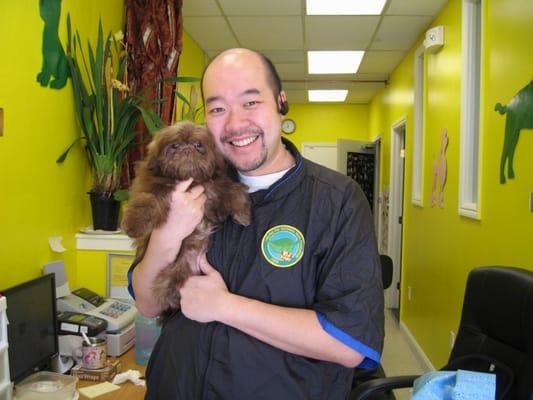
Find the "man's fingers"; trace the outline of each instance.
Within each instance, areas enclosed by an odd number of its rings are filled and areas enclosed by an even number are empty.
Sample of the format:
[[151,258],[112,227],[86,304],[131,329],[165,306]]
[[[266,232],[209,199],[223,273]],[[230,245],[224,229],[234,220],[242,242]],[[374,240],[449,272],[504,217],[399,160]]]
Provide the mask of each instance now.
[[204,193],[205,189],[202,185],[196,185],[189,190],[189,194],[190,193],[192,198],[195,199],[199,197]]
[[214,272],[216,272],[216,270],[211,266],[207,260],[206,255],[207,254],[203,253],[198,257],[198,265],[200,268],[201,272],[205,275],[209,275]]
[[186,192],[188,188],[189,188],[193,181],[193,179],[192,177],[180,182],[176,185],[176,186],[175,190],[178,191],[182,192]]

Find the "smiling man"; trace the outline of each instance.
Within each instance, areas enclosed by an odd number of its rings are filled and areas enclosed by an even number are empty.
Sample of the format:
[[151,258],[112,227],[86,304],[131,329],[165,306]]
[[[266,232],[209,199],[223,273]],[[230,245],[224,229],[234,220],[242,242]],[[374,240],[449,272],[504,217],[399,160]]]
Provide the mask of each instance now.
[[[357,184],[345,176],[303,159],[291,142],[281,139],[281,121],[288,107],[278,74],[270,61],[260,53],[245,49],[230,49],[215,57],[205,70],[202,82],[202,90],[206,111],[206,123],[218,146],[242,182],[249,186],[253,214],[252,225],[244,227],[227,220],[213,235],[208,254],[198,262],[204,275],[191,277],[180,290],[182,307],[169,319],[153,352],[147,371],[147,399],[345,399],[350,389],[353,368],[375,366],[379,361],[383,343],[383,292],[372,219],[367,201]],[[132,282],[138,308],[146,315],[156,315],[161,312],[151,295],[151,281],[178,254],[182,241],[201,220],[205,198],[202,187],[189,188],[190,181],[178,183],[173,194],[172,207],[167,223],[153,232],[145,256],[132,271]]]

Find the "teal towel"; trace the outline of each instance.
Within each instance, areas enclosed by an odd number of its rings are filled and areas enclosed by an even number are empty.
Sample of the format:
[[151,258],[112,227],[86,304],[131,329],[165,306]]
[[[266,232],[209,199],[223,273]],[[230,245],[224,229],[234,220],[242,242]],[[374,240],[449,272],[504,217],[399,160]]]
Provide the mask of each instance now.
[[456,371],[438,371],[425,374],[415,380],[413,388],[413,400],[495,400],[496,378],[495,374],[477,372],[462,370]]

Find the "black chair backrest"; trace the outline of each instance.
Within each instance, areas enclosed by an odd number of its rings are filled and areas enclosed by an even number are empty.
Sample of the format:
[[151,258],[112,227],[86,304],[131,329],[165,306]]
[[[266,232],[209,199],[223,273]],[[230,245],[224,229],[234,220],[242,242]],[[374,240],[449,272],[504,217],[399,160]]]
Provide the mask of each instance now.
[[381,264],[382,276],[383,288],[385,289],[389,288],[392,282],[393,268],[393,262],[391,258],[387,255],[380,254],[380,260]]
[[497,373],[497,399],[533,399],[533,271],[510,267],[480,267],[471,271],[468,277],[460,325],[448,364],[442,369],[467,369]]

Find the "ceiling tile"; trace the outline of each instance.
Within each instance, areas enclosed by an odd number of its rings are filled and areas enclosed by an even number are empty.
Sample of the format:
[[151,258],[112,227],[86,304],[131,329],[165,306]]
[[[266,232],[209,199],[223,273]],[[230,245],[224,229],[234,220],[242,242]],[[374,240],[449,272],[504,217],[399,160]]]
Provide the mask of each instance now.
[[364,56],[360,66],[358,72],[363,73],[376,73],[387,74],[391,72],[399,63],[405,56],[406,52],[400,51],[367,51]]
[[306,43],[309,49],[314,50],[363,50],[367,48],[377,26],[379,21],[380,16],[305,16]]
[[389,74],[390,73],[384,73],[380,74],[374,73],[359,73],[359,72],[355,75],[354,80],[360,80],[365,81],[365,80],[369,81],[374,80],[384,81],[388,80]]
[[241,16],[246,15],[255,16],[278,15],[300,15],[302,10],[300,0],[275,0],[261,1],[239,0],[218,0],[221,6],[224,14],[228,16]]
[[302,26],[301,17],[297,16],[275,16],[271,17],[227,17],[242,46],[254,49],[263,50],[273,50],[300,49],[303,47]]
[[348,93],[347,102],[352,103],[360,104],[361,103],[368,103],[379,91],[383,89],[384,84],[378,84],[370,83],[372,84],[362,83],[352,85]]
[[389,5],[386,11],[385,15],[422,15],[433,16],[437,14],[443,7],[447,2],[447,0],[408,0],[410,1],[402,0],[391,0]]
[[413,44],[421,32],[428,27],[432,19],[430,16],[385,16],[369,49],[378,50],[408,50]]
[[266,56],[274,63],[305,63],[306,58],[304,50],[264,50],[263,53]]
[[223,17],[190,17],[188,18],[184,18],[184,28],[203,50],[220,50],[239,46]]
[[[307,88],[328,89],[349,88],[347,102],[355,104],[366,103],[381,89],[393,70],[404,57],[406,52],[430,25],[431,21],[447,2],[446,0],[388,0],[384,16],[305,16],[304,0],[273,0],[260,2],[247,0],[189,0],[184,2],[183,8],[185,29],[206,53],[211,58],[224,49],[241,46],[259,50],[272,60],[280,74],[291,103],[307,103]],[[307,50],[367,50],[357,74],[309,75],[306,70],[307,60]],[[359,83],[364,80],[377,82]]]
[[283,88],[286,92],[290,90],[290,91],[299,90],[307,90],[307,84],[304,82],[295,82],[287,81],[289,82],[284,81],[282,87],[283,85]]
[[291,79],[300,79],[305,73],[305,66],[302,62],[302,64],[275,64],[276,68],[282,80]]
[[307,91],[308,90],[286,90],[287,99],[289,103],[289,111],[290,109],[290,104],[306,103],[308,102]]
[[216,1],[217,0],[196,0],[192,1],[184,1],[182,10],[185,17],[194,17],[217,16],[221,16],[221,13]]

